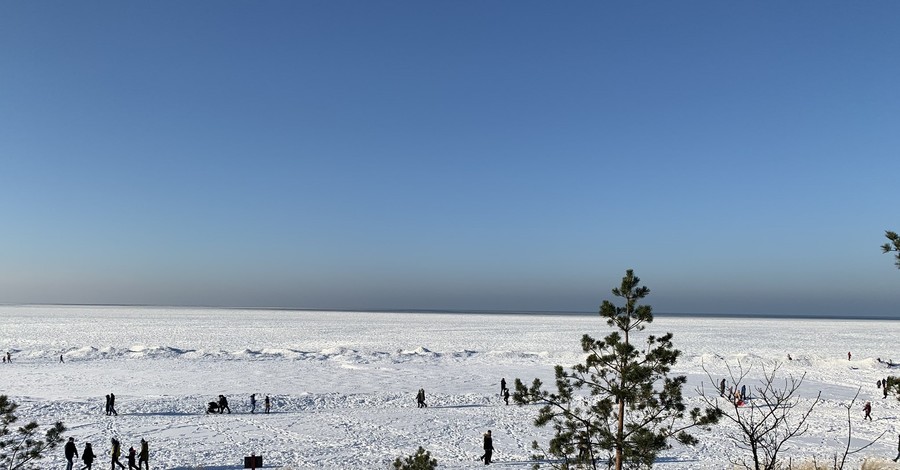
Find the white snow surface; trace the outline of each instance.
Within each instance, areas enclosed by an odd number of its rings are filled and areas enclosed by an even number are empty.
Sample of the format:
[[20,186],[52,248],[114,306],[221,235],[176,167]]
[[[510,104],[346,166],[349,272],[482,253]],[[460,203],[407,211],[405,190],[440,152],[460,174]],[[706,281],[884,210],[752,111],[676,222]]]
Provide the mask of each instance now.
[[[585,332],[599,339],[611,331],[598,315],[547,315],[336,312],[59,306],[0,306],[0,350],[12,352],[12,364],[0,364],[0,392],[20,404],[20,420],[48,424],[61,419],[81,451],[85,442],[93,442],[97,468],[107,468],[110,437],[119,437],[125,452],[142,438],[149,442],[151,469],[243,469],[243,455],[262,454],[266,468],[315,469],[387,469],[396,457],[409,455],[423,445],[444,469],[478,468],[483,432],[493,430],[495,468],[527,469],[533,464],[530,442],[546,443],[553,430],[533,427],[537,406],[505,406],[498,394],[501,376],[512,389],[515,377],[529,384],[536,376],[552,387],[553,365],[571,365],[584,359],[579,340]],[[808,404],[820,390],[824,400],[812,414],[809,433],[788,445],[787,453],[794,461],[829,457],[843,449],[847,435],[846,405],[861,388],[852,416],[852,447],[864,445],[886,431],[886,435],[851,460],[893,458],[896,453],[900,404],[894,397],[883,399],[875,381],[898,372],[875,358],[898,359],[896,342],[900,334],[900,322],[658,316],[643,334],[674,333],[674,344],[682,353],[673,373],[689,377],[684,391],[690,406],[700,405],[697,386],[711,387],[703,366],[718,380],[726,373],[725,364],[751,366],[751,378],[759,380],[764,362],[782,361],[781,376],[805,374],[801,404]],[[736,431],[728,424],[694,432],[701,442],[691,447],[676,445],[661,454],[654,467],[668,470],[733,468],[729,461],[747,457],[728,436]],[[205,404],[222,394],[228,397],[233,414],[205,414]],[[104,395],[115,392],[118,417],[104,415]],[[47,468],[65,468],[61,448],[43,462]],[[872,401],[874,421],[862,421],[864,401]],[[425,388],[428,408],[416,408],[417,389]],[[261,414],[263,396],[273,398],[272,414]],[[257,413],[250,414],[249,394],[257,393]]]

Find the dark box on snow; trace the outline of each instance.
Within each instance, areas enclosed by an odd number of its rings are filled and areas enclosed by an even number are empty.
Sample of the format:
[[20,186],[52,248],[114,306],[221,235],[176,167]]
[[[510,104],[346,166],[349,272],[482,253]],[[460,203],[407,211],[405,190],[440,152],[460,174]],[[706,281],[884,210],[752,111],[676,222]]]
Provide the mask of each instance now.
[[263,465],[262,455],[257,456],[244,457],[244,468],[261,468]]

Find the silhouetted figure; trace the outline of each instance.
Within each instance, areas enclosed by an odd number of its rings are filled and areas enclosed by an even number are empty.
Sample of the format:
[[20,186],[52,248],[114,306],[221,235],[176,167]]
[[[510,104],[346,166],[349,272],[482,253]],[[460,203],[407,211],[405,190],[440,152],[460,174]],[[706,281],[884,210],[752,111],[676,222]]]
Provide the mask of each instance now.
[[119,460],[121,453],[121,449],[120,442],[116,438],[112,438],[111,441],[112,445],[111,456],[111,470],[115,470],[115,465],[117,465],[124,470],[125,468],[123,464]]
[[720,395],[724,397],[725,395],[726,384],[726,380],[723,378],[720,383],[719,390],[720,388]]
[[219,413],[222,414],[227,409],[229,414],[231,413],[230,408],[228,405],[227,398],[223,395],[219,395],[219,400],[218,404],[219,408]]
[[848,361],[850,361],[852,356],[850,351],[849,353],[848,351]]
[[64,448],[64,452],[67,463],[67,470],[73,470],[73,459],[78,458],[78,454],[76,446],[74,442],[74,438],[70,437]]
[[105,408],[105,412],[107,416],[111,415],[110,395],[108,393],[105,397],[106,399]]
[[92,470],[92,464],[95,458],[95,456],[92,450],[92,447],[90,443],[86,443],[84,450],[82,453],[82,459],[85,465],[81,470]]
[[871,408],[871,403],[867,401],[865,405],[864,406],[863,410],[865,414],[863,419],[868,419],[871,421],[872,419],[870,415],[872,407]]
[[509,389],[504,389],[503,395],[503,399],[504,399],[506,405],[509,405],[509,400],[510,394]]
[[483,437],[483,444],[484,454],[479,459],[483,461],[485,465],[489,465],[491,462],[492,453],[494,449],[492,443],[492,439],[491,430],[488,430]]
[[787,359],[790,361],[792,361],[792,358],[790,354],[787,354]]
[[109,412],[113,415],[117,416],[117,412],[115,408],[115,396],[112,392],[109,395]]
[[149,470],[149,451],[148,444],[146,440],[142,438],[141,443],[138,461],[138,469],[140,470],[141,464],[143,464],[146,466],[146,470]]
[[251,414],[255,414],[256,402],[255,394],[251,394],[250,398],[251,408]]
[[264,399],[264,410],[266,414],[269,414],[271,405],[270,398],[267,394]]
[[64,355],[60,355],[59,360],[60,363],[64,363],[63,356]]
[[416,399],[417,397],[417,407],[419,408],[423,408],[427,407],[427,404],[425,400],[425,394],[424,389],[420,389],[417,394]]
[[503,396],[505,390],[507,390],[507,388],[505,378],[501,378],[500,387],[500,395]]
[[746,401],[747,397],[746,390],[746,385],[742,385],[741,388],[740,393],[740,397],[741,401]]
[[128,466],[129,470],[140,470],[136,463],[136,460],[137,456],[136,451],[134,447],[130,447],[128,457]]

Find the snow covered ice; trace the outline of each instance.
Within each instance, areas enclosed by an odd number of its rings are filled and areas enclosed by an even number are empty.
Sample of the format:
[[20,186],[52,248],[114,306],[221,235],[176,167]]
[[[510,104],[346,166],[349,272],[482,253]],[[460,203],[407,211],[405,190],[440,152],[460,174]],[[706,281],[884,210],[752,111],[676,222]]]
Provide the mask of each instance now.
[[[483,431],[493,430],[495,468],[529,469],[532,439],[545,444],[552,431],[532,426],[537,407],[505,406],[498,392],[501,377],[511,386],[516,376],[528,383],[537,376],[550,386],[554,364],[571,365],[581,360],[580,339],[585,332],[599,339],[610,331],[599,315],[530,315],[338,312],[43,306],[0,306],[0,350],[12,353],[12,363],[0,365],[0,391],[20,404],[19,419],[47,424],[62,419],[81,452],[85,442],[93,443],[98,468],[108,464],[109,438],[118,437],[125,451],[145,437],[150,445],[150,466],[155,469],[238,469],[251,451],[263,456],[267,468],[320,469],[387,469],[395,458],[412,454],[420,444],[437,458],[441,469],[483,468],[478,459]],[[704,364],[717,380],[725,376],[725,362],[753,364],[753,377],[760,378],[762,361],[783,361],[782,374],[806,375],[801,395],[806,404],[821,390],[824,401],[810,419],[810,431],[787,447],[793,459],[829,458],[842,449],[847,434],[845,405],[862,389],[852,416],[854,448],[887,431],[886,436],[854,458],[893,458],[896,454],[900,403],[894,398],[883,399],[875,381],[897,372],[875,358],[900,360],[896,345],[900,322],[878,321],[710,318],[658,316],[645,333],[674,332],[674,346],[683,352],[674,372],[689,377],[685,392],[690,405],[700,405],[695,388],[705,381]],[[728,437],[729,425],[696,432],[701,444],[693,447],[676,446],[661,454],[655,469],[729,469],[727,458],[745,457]],[[227,395],[232,414],[205,414],[206,403]],[[115,392],[118,417],[104,414],[104,395]],[[47,468],[64,468],[62,448],[45,461]],[[429,408],[417,409],[414,395],[424,387]],[[862,404],[872,401],[874,421],[862,421]],[[272,414],[262,414],[264,395],[272,397]],[[249,395],[257,393],[257,413],[250,414]]]

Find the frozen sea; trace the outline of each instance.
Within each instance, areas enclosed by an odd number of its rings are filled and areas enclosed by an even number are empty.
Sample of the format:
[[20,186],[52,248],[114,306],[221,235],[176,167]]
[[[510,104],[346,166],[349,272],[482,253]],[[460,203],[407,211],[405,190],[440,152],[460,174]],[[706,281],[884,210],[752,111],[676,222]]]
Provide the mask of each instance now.
[[[585,332],[599,339],[610,331],[598,315],[547,315],[338,312],[59,306],[0,306],[0,350],[11,352],[13,363],[0,365],[0,391],[19,403],[21,419],[49,423],[61,419],[81,451],[85,442],[93,443],[98,468],[107,468],[110,437],[119,437],[125,451],[143,438],[149,441],[151,469],[243,469],[243,455],[263,455],[266,468],[315,469],[387,469],[395,457],[412,454],[420,444],[432,453],[442,469],[480,468],[481,433],[493,430],[496,468],[525,469],[532,465],[530,441],[547,442],[551,430],[532,426],[538,407],[504,405],[498,394],[500,379],[530,381],[537,376],[551,385],[554,364],[571,365],[581,360],[580,339]],[[866,444],[886,431],[886,435],[851,460],[894,458],[900,429],[900,401],[884,398],[874,383],[883,376],[900,374],[875,358],[899,360],[900,322],[883,320],[840,320],[686,317],[658,316],[645,333],[671,332],[682,355],[674,371],[689,378],[685,393],[690,404],[699,404],[696,388],[707,380],[704,366],[718,379],[724,375],[726,362],[752,366],[751,378],[759,379],[763,363],[783,361],[782,374],[805,375],[801,403],[808,403],[821,390],[823,401],[811,416],[809,433],[790,444],[788,454],[795,460],[828,458],[842,450],[847,434],[845,405],[861,390],[852,418],[852,447]],[[676,446],[662,454],[654,468],[671,470],[732,468],[728,460],[744,457],[729,436],[733,428],[723,425],[696,433],[701,443],[692,447]],[[222,394],[228,397],[232,414],[205,414],[205,403]],[[115,392],[118,417],[104,414],[104,395]],[[44,462],[47,468],[65,468],[61,449]],[[414,396],[419,388],[425,388],[429,408],[417,409]],[[872,400],[874,421],[862,421],[863,402]],[[265,394],[273,399],[271,414],[259,413]],[[250,414],[249,396],[255,392],[259,401],[257,414]]]

